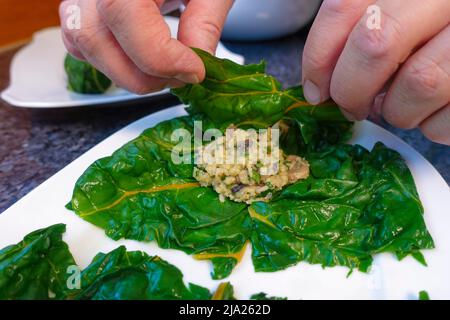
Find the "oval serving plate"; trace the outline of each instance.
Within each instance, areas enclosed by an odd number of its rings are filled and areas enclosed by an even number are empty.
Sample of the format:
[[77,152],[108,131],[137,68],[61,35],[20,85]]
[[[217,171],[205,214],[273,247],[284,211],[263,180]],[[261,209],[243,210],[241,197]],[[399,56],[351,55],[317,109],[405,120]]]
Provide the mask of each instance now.
[[[245,299],[256,292],[265,292],[271,295],[285,297],[292,299],[417,299],[419,290],[427,290],[432,299],[450,299],[450,293],[450,224],[450,190],[447,184],[435,169],[415,150],[397,137],[371,122],[365,121],[356,124],[352,141],[370,149],[378,141],[399,152],[405,159],[415,179],[418,191],[425,209],[425,217],[428,228],[435,241],[436,249],[423,251],[429,267],[425,267],[409,257],[399,262],[394,256],[387,254],[377,255],[370,273],[366,274],[355,271],[347,278],[348,269],[341,267],[323,269],[318,265],[303,263],[275,273],[255,273],[251,261],[251,249],[248,248],[244,258],[227,280],[233,284],[238,298]],[[150,115],[128,126],[114,134],[87,152],[42,184],[0,215],[0,248],[19,241],[29,232],[57,223],[67,223],[67,231],[64,238],[79,265],[85,268],[97,252],[107,252],[123,244],[130,250],[141,250],[153,255],[157,255],[180,268],[186,281],[215,289],[220,281],[215,281],[210,278],[210,264],[205,261],[198,261],[180,251],[161,249],[154,243],[142,243],[128,240],[114,241],[106,237],[103,230],[92,225],[65,208],[65,204],[69,201],[75,181],[91,163],[97,159],[111,154],[115,150],[130,140],[136,137],[144,130],[162,121],[185,115],[184,106],[180,105]]]

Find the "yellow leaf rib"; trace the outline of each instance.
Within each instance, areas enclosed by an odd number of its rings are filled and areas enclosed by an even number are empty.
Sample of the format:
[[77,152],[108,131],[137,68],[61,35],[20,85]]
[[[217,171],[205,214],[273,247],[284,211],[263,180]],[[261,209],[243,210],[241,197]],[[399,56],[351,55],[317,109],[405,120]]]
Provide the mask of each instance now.
[[193,255],[194,259],[199,260],[210,260],[214,258],[234,258],[239,263],[242,259],[245,252],[246,251],[247,243],[245,243],[241,250],[237,252],[233,253],[201,253]]
[[301,107],[311,106],[310,104],[304,101],[297,101],[297,102],[288,107],[285,111],[285,114],[294,109]]
[[194,182],[192,183],[176,184],[172,184],[163,186],[159,186],[141,190],[123,191],[123,195],[110,204],[106,206],[101,208],[97,208],[89,212],[83,213],[80,214],[80,217],[84,217],[92,215],[102,211],[110,209],[114,207],[120,203],[125,199],[132,196],[143,193],[153,193],[170,190],[178,190],[188,188],[200,187],[199,183]]
[[224,293],[226,289],[229,285],[229,283],[221,283],[216,290],[214,294],[211,299],[212,300],[222,300],[224,295]]
[[260,221],[270,226],[271,227],[276,228],[276,227],[268,218],[257,213],[253,208],[249,207],[248,210],[249,214],[252,219],[255,219]]

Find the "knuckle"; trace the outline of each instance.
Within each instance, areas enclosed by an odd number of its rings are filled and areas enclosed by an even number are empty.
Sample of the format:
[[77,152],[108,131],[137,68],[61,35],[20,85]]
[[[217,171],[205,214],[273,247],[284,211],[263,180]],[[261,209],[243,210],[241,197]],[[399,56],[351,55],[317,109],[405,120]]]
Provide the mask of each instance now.
[[406,91],[415,93],[419,93],[423,98],[431,98],[437,95],[441,88],[441,83],[447,83],[444,81],[449,81],[449,78],[439,66],[435,62],[429,61],[417,61],[412,63],[406,68],[403,76],[403,80]]
[[110,0],[97,0],[96,4],[97,8],[99,11],[104,13],[114,11],[115,5],[120,1]]
[[326,60],[321,57],[320,52],[324,52],[320,50],[313,45],[311,45],[305,50],[304,51],[302,59],[302,64],[304,68],[303,72],[313,73],[316,72],[320,72],[328,69],[329,67]]
[[73,43],[76,47],[86,55],[89,56],[95,53],[97,45],[97,41],[95,39],[95,33],[91,32],[92,31],[88,28],[85,27],[80,30],[72,33],[72,37]]
[[216,23],[212,21],[208,20],[205,20],[200,22],[201,28],[214,39],[219,39],[221,35],[222,31],[221,27]]
[[104,0],[97,0],[97,9],[101,16],[111,25],[115,25],[122,26],[128,19],[128,11],[127,5],[133,5],[134,1],[128,1]]
[[[168,68],[166,67],[168,64],[164,55],[157,55],[159,59],[151,58],[151,57],[147,59],[144,58],[140,59],[138,66],[141,71],[146,74],[156,76],[174,76],[169,74],[168,73]],[[149,55],[144,55],[148,57],[151,56],[156,56],[153,54]],[[155,61],[159,61],[156,64]]]
[[155,43],[159,43],[159,46],[151,48],[144,48],[139,58],[138,66],[141,71],[149,75],[167,78],[173,77],[177,75],[177,70],[182,70],[185,66],[182,65],[187,61],[183,55],[177,57],[179,58],[175,60],[172,58],[178,54],[175,53],[176,49],[175,45],[169,42],[177,40],[169,39],[164,38],[159,41],[154,41]]
[[374,29],[372,30],[366,26],[365,17],[361,20],[351,37],[351,41],[354,46],[365,59],[369,61],[378,60],[386,60],[401,59],[395,56],[399,51],[398,49],[401,44],[402,34],[398,23],[394,20],[386,17],[384,20],[384,25],[379,29]]
[[191,13],[191,15],[184,17],[182,23],[183,25],[182,30],[198,30],[198,37],[204,38],[203,45],[205,46],[203,49],[211,52],[212,54],[215,50],[222,33],[222,28],[221,23],[207,16],[199,15],[201,16],[196,16]]

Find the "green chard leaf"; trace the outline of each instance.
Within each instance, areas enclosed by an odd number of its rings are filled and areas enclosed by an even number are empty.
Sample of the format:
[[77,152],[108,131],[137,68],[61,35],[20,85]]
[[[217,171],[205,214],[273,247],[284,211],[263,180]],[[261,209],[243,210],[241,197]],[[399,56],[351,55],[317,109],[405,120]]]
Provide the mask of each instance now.
[[[213,295],[207,288],[191,283],[185,284],[181,270],[157,256],[150,256],[140,251],[127,251],[125,247],[121,246],[108,253],[100,253],[95,256],[90,264],[82,271],[75,263],[66,243],[62,240],[62,236],[65,231],[65,225],[57,224],[44,229],[37,230],[29,234],[20,243],[6,247],[0,250],[0,300],[9,299],[20,299],[33,300],[37,299],[70,300],[236,300],[233,286],[228,282],[220,284]],[[79,280],[73,282],[70,277],[75,274],[69,268],[75,267],[79,272]],[[251,299],[275,299],[264,294],[253,295]]]
[[287,300],[287,298],[285,297],[281,297],[269,296],[265,293],[263,292],[259,292],[261,293],[253,294],[250,298],[250,300]]
[[328,152],[308,155],[312,176],[286,188],[277,199],[270,203],[257,202],[250,206],[249,211],[254,223],[254,230],[252,234],[253,262],[257,271],[272,271],[284,269],[303,260],[326,267],[339,265],[366,271],[371,264],[373,254],[381,252],[391,252],[401,256],[414,255],[421,249],[430,249],[434,247],[433,241],[425,226],[422,207],[411,175],[405,163],[397,152],[393,151],[378,143],[370,153],[359,146],[342,145],[331,148]]
[[294,120],[300,125],[304,140],[308,143],[316,133],[320,123],[339,123],[346,126],[345,130],[350,129],[350,124],[341,113],[334,102],[328,101],[318,106],[314,106],[307,103],[301,87],[295,87],[285,90],[281,89],[281,84],[273,77],[265,74],[265,63],[246,65],[240,65],[226,59],[219,59],[200,49],[194,49],[204,62],[206,70],[206,78],[202,83],[190,85],[171,90],[173,94],[177,96],[181,101],[189,106],[188,111],[191,116],[211,121],[215,127],[223,130],[232,124],[239,127],[247,127],[266,128],[285,118]]
[[222,203],[213,189],[201,187],[192,177],[193,165],[175,165],[170,158],[170,151],[175,144],[170,138],[173,128],[183,128],[192,132],[189,118],[180,118],[164,122],[146,131],[140,136],[115,152],[112,156],[98,160],[88,168],[78,181],[75,187],[71,204],[72,209],[82,218],[104,229],[108,236],[116,240],[123,238],[145,241],[157,241],[160,247],[178,249],[193,255],[198,259],[207,259],[212,261],[214,266],[213,278],[225,278],[242,257],[251,227],[245,204],[236,203],[229,200]]
[[[318,106],[306,104],[301,88],[282,89],[274,78],[264,74],[264,64],[241,66],[227,60],[218,59],[200,50],[196,50],[206,65],[206,80],[200,84],[186,86],[172,91],[187,105],[190,116],[169,120],[149,129],[108,157],[98,160],[89,167],[76,183],[69,208],[82,218],[104,229],[108,236],[116,240],[123,238],[145,241],[156,241],[160,247],[182,250],[198,259],[209,259],[213,264],[213,278],[222,279],[230,274],[243,255],[247,242],[251,242],[255,271],[271,272],[283,269],[302,261],[329,266],[341,265],[366,272],[371,264],[373,255],[380,252],[392,252],[400,259],[410,254],[424,264],[420,250],[434,247],[433,241],[425,226],[422,207],[410,171],[398,153],[378,143],[371,152],[362,147],[343,144],[350,136],[351,123],[346,121],[335,104],[331,102]],[[200,187],[193,177],[193,164],[174,164],[171,158],[172,150],[179,145],[170,139],[174,129],[181,128],[192,134],[195,120],[204,120],[204,129],[211,127],[223,129],[233,124],[243,127],[268,127],[281,120],[281,147],[288,154],[300,154],[310,162],[310,178],[298,182],[276,193],[270,203],[257,202],[250,206],[228,200],[222,202],[212,188]],[[194,151],[188,148],[188,156],[192,158]]]
[[112,84],[111,80],[107,78],[104,74],[94,68],[93,66],[86,62],[78,60],[69,54],[67,54],[65,58],[64,66],[68,79],[68,89],[75,92],[83,94],[100,94],[106,92]]
[[106,254],[100,253],[95,257],[91,263],[81,274],[81,289],[69,293],[66,299],[89,300],[207,300],[212,297],[208,289],[193,284],[185,285],[183,281],[183,276],[179,269],[156,256],[152,257],[143,252],[137,251],[127,252],[125,247],[122,246]]
[[0,300],[9,299],[20,299],[24,300],[39,299],[59,299],[64,293],[67,287],[66,283],[68,275],[67,272],[68,267],[76,265],[72,256],[66,244],[62,239],[62,235],[65,231],[65,225],[59,224],[47,228],[35,231],[27,235],[22,241],[17,244],[9,246],[0,250]]
[[188,300],[209,300],[212,296],[208,289],[194,284],[185,285],[181,271],[174,266],[156,256],[149,256],[143,252],[137,251],[127,252],[126,248],[122,246],[106,254],[102,253],[96,255],[90,265],[80,273],[79,285],[71,286],[72,282],[70,278],[73,274],[70,268],[74,267],[79,270],[62,236],[65,231],[65,225],[59,224],[32,232],[19,243],[0,250],[0,300],[8,299],[39,300],[46,299],[69,300],[173,300],[177,299]]
[[430,297],[427,291],[423,290],[419,292],[419,300],[430,300]]
[[237,300],[234,296],[234,289],[230,282],[224,282],[226,283],[221,283],[216,290],[211,299],[212,300]]

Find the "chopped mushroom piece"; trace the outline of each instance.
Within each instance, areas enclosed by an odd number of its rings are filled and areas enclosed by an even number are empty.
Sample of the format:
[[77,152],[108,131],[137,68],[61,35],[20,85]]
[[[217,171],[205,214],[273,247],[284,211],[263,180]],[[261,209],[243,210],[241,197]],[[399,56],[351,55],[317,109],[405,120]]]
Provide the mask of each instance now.
[[[212,186],[219,195],[222,202],[226,197],[237,202],[244,202],[248,204],[257,201],[269,201],[273,195],[273,191],[281,190],[284,186],[294,183],[299,180],[306,179],[309,175],[309,163],[304,159],[298,156],[292,155],[286,156],[282,150],[270,150],[270,146],[268,147],[269,151],[264,159],[258,159],[255,161],[250,157],[255,153],[249,151],[249,148],[258,148],[260,141],[268,141],[267,138],[270,137],[270,129],[264,134],[257,136],[255,140],[250,140],[250,135],[247,131],[240,129],[234,129],[232,138],[234,142],[230,145],[238,155],[238,141],[246,141],[241,145],[245,146],[245,161],[235,161],[236,163],[228,163],[224,161],[226,152],[219,146],[227,146],[226,136],[219,138],[205,146],[199,151],[206,152],[211,152],[216,161],[199,164],[194,168],[193,176],[199,181],[202,186]],[[278,157],[270,157],[276,152],[278,152]]]

